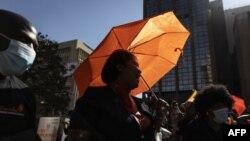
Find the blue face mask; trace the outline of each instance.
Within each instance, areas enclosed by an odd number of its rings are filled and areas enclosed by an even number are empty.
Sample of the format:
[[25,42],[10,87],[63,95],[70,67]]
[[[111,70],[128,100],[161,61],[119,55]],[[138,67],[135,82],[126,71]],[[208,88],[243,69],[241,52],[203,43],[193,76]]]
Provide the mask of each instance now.
[[[22,74],[22,73],[30,68],[34,61],[36,54],[36,53],[31,45],[31,47],[29,46],[28,45],[16,40],[10,39],[10,43],[7,49],[2,51],[0,51],[0,72],[2,75],[9,76],[13,75],[17,76]],[[4,36],[4,37],[8,38],[5,36]]]

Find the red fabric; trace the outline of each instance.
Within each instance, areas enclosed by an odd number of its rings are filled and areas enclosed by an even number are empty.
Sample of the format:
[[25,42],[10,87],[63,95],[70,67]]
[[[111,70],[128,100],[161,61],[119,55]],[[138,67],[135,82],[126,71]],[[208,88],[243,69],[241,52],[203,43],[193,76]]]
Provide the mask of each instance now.
[[232,109],[236,111],[238,115],[238,116],[242,115],[242,114],[246,109],[246,107],[243,99],[236,96],[232,95],[232,97],[234,101],[233,108]]

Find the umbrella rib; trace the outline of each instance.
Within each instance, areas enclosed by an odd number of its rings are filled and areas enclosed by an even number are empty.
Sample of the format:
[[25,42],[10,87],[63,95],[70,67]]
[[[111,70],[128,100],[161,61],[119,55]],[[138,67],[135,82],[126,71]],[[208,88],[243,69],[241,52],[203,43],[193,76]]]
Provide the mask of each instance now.
[[157,57],[162,58],[162,59],[167,61],[174,65],[176,64],[171,61],[158,55],[148,54],[143,53],[139,53],[133,52],[133,54],[138,54],[142,55],[153,56]]
[[114,34],[116,38],[116,39],[118,42],[120,48],[123,49],[119,40],[118,41],[118,37],[115,31]]
[[141,77],[143,81],[146,85],[150,91],[152,96],[154,96],[158,101],[158,98],[154,92],[150,87],[142,75],[141,76]]
[[[128,48],[131,49],[131,51],[132,49],[135,50],[133,49],[143,44],[155,39],[156,38],[153,38],[149,40],[141,43],[133,47]],[[183,34],[181,33],[185,34],[189,32],[170,32],[166,33],[163,33],[156,37],[164,36],[162,35],[174,33],[178,33]],[[131,53],[132,52],[133,52],[132,50]]]

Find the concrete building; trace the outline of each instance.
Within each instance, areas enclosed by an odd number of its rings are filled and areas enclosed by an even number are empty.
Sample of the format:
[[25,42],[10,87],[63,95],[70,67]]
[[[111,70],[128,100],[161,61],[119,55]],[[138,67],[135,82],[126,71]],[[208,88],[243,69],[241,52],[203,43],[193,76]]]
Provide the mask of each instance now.
[[216,0],[209,3],[208,17],[209,17],[208,23],[209,22],[208,26],[209,30],[209,39],[212,61],[212,70],[214,83],[218,83],[226,85],[230,92],[235,92],[236,90],[235,83],[233,77],[234,72],[233,71],[232,66],[233,58],[230,56],[229,49],[228,45],[226,28],[223,4],[222,0]]
[[79,94],[75,83],[73,77],[72,79],[72,74],[79,64],[91,54],[93,50],[86,44],[80,41],[80,40],[74,39],[76,40],[72,40],[59,43],[58,53],[61,58],[62,58],[64,63],[65,63],[67,71],[67,74],[64,76],[69,78],[68,79],[66,83],[66,86],[70,88],[69,90],[70,92],[70,102],[68,107],[69,109],[73,109],[76,101],[79,96]]
[[249,84],[250,78],[248,73],[249,71],[249,48],[249,43],[250,35],[249,37],[250,27],[249,13],[250,11],[250,5],[246,6],[230,9],[225,10],[225,17],[228,41],[230,56],[231,54],[233,76],[234,84],[234,94],[245,99],[246,104],[250,104],[250,89]]
[[226,23],[227,34],[229,49],[230,53],[233,53],[234,50],[235,40],[233,28],[235,21],[235,19],[236,15],[250,11],[250,5],[246,6],[232,9],[228,9],[224,11],[225,15],[225,19]]
[[62,42],[59,44],[59,48],[58,53],[61,58],[62,56],[63,62],[68,63],[75,62],[79,63],[83,61],[88,55],[92,53],[92,50],[87,44],[83,43],[79,40],[75,39],[76,40],[73,40]]
[[247,104],[250,104],[250,60],[249,62],[250,58],[250,8],[247,12],[243,12],[239,14],[235,15],[235,19],[233,29],[235,44],[234,51],[236,59],[236,61],[238,65],[238,70],[240,86],[241,89],[240,94],[244,99]]

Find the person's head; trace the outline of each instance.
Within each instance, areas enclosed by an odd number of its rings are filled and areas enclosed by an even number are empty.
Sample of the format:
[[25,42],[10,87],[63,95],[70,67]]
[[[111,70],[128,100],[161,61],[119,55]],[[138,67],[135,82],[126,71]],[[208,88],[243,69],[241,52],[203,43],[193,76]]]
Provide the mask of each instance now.
[[0,20],[1,18],[0,27],[0,75],[4,76],[13,75],[19,75],[23,73],[33,62],[36,54],[35,55],[34,47],[38,46],[37,36],[37,32],[35,28],[27,19],[20,15],[9,11],[0,9]]
[[197,96],[195,98],[194,102],[195,108],[200,115],[203,115],[208,117],[212,119],[217,123],[223,123],[227,121],[228,116],[228,112],[232,109],[233,101],[229,92],[225,86],[223,85],[217,84],[219,85],[211,84],[206,86],[199,91]]
[[140,72],[136,56],[126,50],[119,49],[121,50],[115,50],[109,57],[105,63],[102,71],[101,75],[103,82],[109,85],[116,83],[117,84],[121,84],[125,86],[129,90],[131,90],[137,87],[138,87],[139,79],[141,71]]

